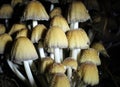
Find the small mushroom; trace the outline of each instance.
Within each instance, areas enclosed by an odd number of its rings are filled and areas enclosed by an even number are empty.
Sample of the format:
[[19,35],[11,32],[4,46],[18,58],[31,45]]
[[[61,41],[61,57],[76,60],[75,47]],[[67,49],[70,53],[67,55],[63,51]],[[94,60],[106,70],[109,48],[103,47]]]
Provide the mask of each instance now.
[[91,62],[97,65],[101,65],[101,62],[98,51],[92,48],[88,48],[90,49],[86,49],[82,51],[81,56],[79,60],[80,63],[89,62]]
[[79,22],[84,22],[90,19],[90,16],[87,9],[86,8],[83,2],[82,1],[78,1],[78,0],[76,2],[76,0],[72,2],[69,7],[68,12],[68,14],[67,19],[69,24],[70,22],[70,28],[73,29],[78,29],[79,27]]
[[29,2],[26,7],[23,15],[23,20],[27,20],[25,21],[30,20],[32,20],[32,26],[34,27],[39,23],[36,21],[41,20],[49,20],[49,17],[46,11],[46,10],[42,4],[42,3],[36,0],[33,0]]
[[26,73],[29,80],[31,86],[33,87],[37,87],[36,83],[35,82],[34,77],[33,77],[31,69],[30,70],[31,64],[31,60],[34,60],[38,58],[38,56],[34,46],[32,42],[26,37],[21,37],[17,38],[12,47],[11,53],[11,57],[14,62],[23,62],[23,63],[25,70]]
[[66,36],[62,29],[56,26],[54,26],[50,28],[47,33],[44,41],[45,46],[49,48],[54,48],[55,61],[56,63],[60,63],[61,62],[60,59],[61,59],[60,56],[61,58],[60,54],[60,50],[58,49],[63,48],[67,48],[68,46],[68,41]]
[[90,41],[85,31],[81,28],[75,30],[71,30],[66,33],[66,34],[68,41],[68,47],[70,50],[70,57],[75,59],[76,61],[81,51],[81,49],[85,49],[89,48],[90,42]]
[[66,66],[68,79],[69,79],[71,83],[72,80],[72,74],[73,76],[72,72],[73,74],[72,70],[77,70],[78,65],[77,61],[69,57],[67,59],[66,57],[62,63],[62,64]]
[[98,52],[107,57],[109,57],[109,56],[104,46],[101,42],[94,42],[91,47],[92,48],[96,49]]
[[50,26],[57,26],[61,28],[64,32],[68,32],[66,31],[70,30],[69,26],[66,19],[62,16],[56,16],[52,18],[50,24]]
[[62,16],[62,9],[60,7],[56,7],[51,11],[50,12],[50,16],[51,20],[54,16]]
[[85,86],[89,85],[93,86],[98,84],[99,82],[99,77],[98,70],[96,65],[90,62],[88,63],[83,63],[79,66],[81,67],[78,67],[77,73],[79,78],[81,79],[80,83],[77,83],[77,85],[82,85],[82,86],[83,87],[83,85]]
[[27,29],[26,25],[22,23],[15,23],[17,24],[13,24],[9,32],[7,33],[10,35],[12,35],[17,32],[23,29]]
[[70,83],[66,75],[62,73],[56,73],[53,77],[50,84],[50,87],[70,87]]

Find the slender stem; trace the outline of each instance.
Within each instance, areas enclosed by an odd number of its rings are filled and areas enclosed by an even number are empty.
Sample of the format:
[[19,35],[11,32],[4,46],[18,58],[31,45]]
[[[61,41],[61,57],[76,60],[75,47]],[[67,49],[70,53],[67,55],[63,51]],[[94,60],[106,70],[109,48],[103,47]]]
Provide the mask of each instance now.
[[64,57],[63,54],[63,49],[61,47],[60,52],[60,61],[62,62]]
[[56,63],[60,63],[60,55],[59,48],[54,48],[55,61]]
[[43,48],[38,48],[39,50],[40,57],[43,58],[45,57],[45,53]]
[[70,23],[70,29],[72,29],[73,31],[74,27],[74,23]]
[[5,19],[5,25],[7,29],[9,26],[9,20],[7,19]]
[[51,12],[54,8],[54,4],[52,3],[51,3],[50,10]]
[[79,22],[74,22],[70,24],[70,28],[73,29],[78,29],[79,27]]
[[78,57],[80,53],[81,49],[73,49],[70,51],[70,55],[73,59],[77,60]]
[[54,61],[54,56],[55,58],[54,53],[54,49],[53,48],[49,48],[50,50],[50,56]]
[[38,22],[35,20],[33,20],[33,26],[34,28],[37,24],[38,26]]
[[50,53],[50,59],[51,57],[54,61],[54,54],[52,53]]
[[30,83],[32,87],[37,87],[36,83],[32,74],[32,72],[29,65],[29,61],[23,61],[24,66],[25,70],[26,73]]
[[74,29],[78,29],[79,27],[79,22],[75,22],[74,25]]
[[71,82],[72,72],[72,68],[68,66],[67,67],[67,75],[70,82]]

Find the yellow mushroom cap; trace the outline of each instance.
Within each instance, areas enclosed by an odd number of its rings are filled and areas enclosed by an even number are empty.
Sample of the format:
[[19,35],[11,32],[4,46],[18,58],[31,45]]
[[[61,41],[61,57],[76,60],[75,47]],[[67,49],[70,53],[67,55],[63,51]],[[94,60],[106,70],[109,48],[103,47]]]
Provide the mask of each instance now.
[[39,24],[35,26],[32,31],[31,37],[31,41],[34,43],[39,43],[37,42],[41,39],[44,39],[45,35],[45,34],[47,30],[46,26],[42,24]]
[[65,73],[65,69],[66,70],[63,64],[59,63],[54,63],[50,66],[49,71],[50,74],[61,73]]
[[11,0],[11,6],[14,7],[18,4],[23,2],[23,0]]
[[99,82],[99,77],[98,70],[96,65],[92,63],[82,63],[78,69],[77,72],[78,76],[82,79],[83,79],[84,82],[89,85],[93,86],[98,84]]
[[94,48],[95,49],[100,53],[104,55],[109,56],[104,46],[101,42],[96,42],[92,44],[91,48]]
[[56,26],[52,26],[54,27],[51,27],[48,31],[46,35],[45,40],[44,42],[45,46],[52,48],[57,48],[55,47],[63,48],[67,48],[68,46],[68,41],[66,36],[63,30],[60,28]]
[[79,48],[84,49],[89,48],[90,42],[90,41],[85,31],[81,28],[74,30],[72,30],[68,31],[66,35],[68,40],[68,46],[70,49]]
[[66,75],[61,73],[58,73],[54,75],[51,82],[50,87],[70,87],[70,83]]
[[4,25],[2,24],[0,24],[0,34],[2,34],[6,32],[6,29]]
[[66,19],[62,16],[54,16],[50,23],[50,26],[58,26],[59,27],[65,32],[69,30],[70,30],[69,26]]
[[66,57],[62,63],[63,65],[67,66],[72,67],[72,69],[76,70],[78,66],[78,65],[77,61],[69,57],[67,59]]
[[1,34],[0,37],[0,54],[4,54],[5,49],[7,44],[9,44],[9,42],[12,42],[12,38],[9,34],[5,33],[3,34]]
[[31,1],[28,3],[24,12],[23,19],[26,20],[48,20],[49,18],[49,17],[44,7],[41,2],[37,1],[38,0],[34,0],[32,1]]
[[81,62],[79,63],[90,62],[91,62],[97,65],[101,65],[101,61],[99,55],[99,54],[95,49],[91,48],[87,49],[86,49],[82,51],[81,56],[79,61]]
[[42,58],[42,59],[39,65],[40,65],[40,73],[43,73],[53,64],[54,60],[53,59],[49,57],[44,57],[46,58]]
[[0,18],[6,18],[4,19],[8,18],[11,18],[13,13],[13,9],[11,5],[9,4],[3,4],[0,9]]
[[89,15],[88,11],[85,6],[81,1],[73,1],[69,8],[68,12],[68,16],[67,19],[69,23],[76,22],[84,22],[90,19],[90,15]]
[[11,35],[18,31],[22,30],[23,29],[27,28],[25,24],[13,24],[8,34]]
[[62,11],[60,7],[55,7],[50,13],[50,18],[53,18],[55,16],[62,16]]
[[11,53],[11,57],[14,61],[19,62],[19,61],[22,62],[20,61],[30,60],[34,60],[38,58],[38,55],[34,46],[32,42],[26,37],[20,37],[18,38],[17,38],[12,47]]
[[27,30],[26,28],[21,30],[17,33],[16,38],[16,39],[20,37],[27,37],[28,33],[28,28]]

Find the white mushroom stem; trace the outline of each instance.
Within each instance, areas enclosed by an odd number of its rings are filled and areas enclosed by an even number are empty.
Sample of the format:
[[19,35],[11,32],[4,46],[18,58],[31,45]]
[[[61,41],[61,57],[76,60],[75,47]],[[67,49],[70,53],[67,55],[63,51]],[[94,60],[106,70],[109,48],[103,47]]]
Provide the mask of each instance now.
[[54,61],[54,53],[50,53],[50,59],[51,57]]
[[60,50],[60,61],[62,62],[64,57],[63,53],[63,49],[62,48],[58,49]]
[[61,63],[60,58],[60,53],[59,48],[55,47],[57,48],[54,48],[55,61],[57,63]]
[[33,20],[32,28],[33,27],[34,27],[39,24],[38,23],[36,20]]
[[67,68],[67,76],[70,82],[71,82],[72,72],[72,68],[68,66],[67,66],[66,70]]
[[70,28],[73,29],[78,29],[79,27],[79,22],[74,22],[70,24]]
[[39,53],[41,58],[44,58],[45,56],[44,48],[37,48],[39,49]]
[[10,68],[17,77],[26,84],[28,85],[28,82],[24,75],[19,71],[9,59],[7,59],[7,62]]
[[9,20],[7,19],[5,19],[5,25],[8,29],[9,24]]
[[54,8],[54,4],[52,2],[50,6],[50,10],[51,12]]
[[50,59],[51,57],[54,61],[54,56],[55,58],[54,53],[54,49],[53,48],[49,48],[50,50]]
[[81,49],[72,49],[70,52],[70,58],[71,56],[74,60],[78,61],[77,60],[79,53],[80,55]]
[[26,74],[29,80],[31,87],[37,87],[37,85],[36,84],[33,76],[29,65],[29,61],[23,61],[24,66]]

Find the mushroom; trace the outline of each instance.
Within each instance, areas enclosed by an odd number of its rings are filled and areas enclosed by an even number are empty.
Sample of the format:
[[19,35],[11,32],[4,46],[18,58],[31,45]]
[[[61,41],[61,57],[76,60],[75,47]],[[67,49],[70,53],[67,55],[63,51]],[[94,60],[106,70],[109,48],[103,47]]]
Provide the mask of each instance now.
[[15,23],[17,24],[13,24],[9,32],[7,33],[10,35],[12,35],[17,32],[23,29],[27,29],[26,25],[22,23]]
[[50,16],[51,20],[54,16],[62,16],[62,11],[60,7],[55,7],[54,9],[50,11]]
[[2,24],[0,24],[0,35],[5,33],[6,31],[6,29],[4,25]]
[[36,21],[41,20],[47,20],[45,21],[49,20],[49,17],[44,7],[41,2],[40,2],[36,0],[33,0],[29,2],[26,7],[23,15],[23,20],[27,20],[25,21],[30,20],[32,20],[32,27],[34,27],[39,23]]
[[37,25],[33,28],[31,36],[31,40],[32,42],[37,44],[37,48],[39,52],[40,58],[44,58],[45,57],[45,53],[44,50],[43,41],[45,37],[46,33],[47,30],[45,25],[43,24],[39,24]]
[[60,59],[61,59],[60,56],[61,58],[59,48],[67,48],[68,44],[67,38],[65,34],[62,29],[56,26],[54,26],[50,28],[47,33],[45,37],[44,43],[46,47],[47,46],[49,48],[54,48],[55,61],[56,63],[60,63],[61,62]]
[[5,25],[7,29],[9,25],[9,20],[12,16],[13,12],[13,9],[11,5],[9,4],[3,4],[0,9],[0,17],[1,19],[5,19]]
[[14,7],[18,4],[19,4],[23,3],[23,0],[11,0],[11,6]]
[[101,43],[103,42],[94,42],[91,46],[91,48],[93,48],[103,55],[107,57],[109,57],[109,56],[103,44]]
[[73,29],[78,29],[79,27],[79,22],[84,22],[90,19],[90,15],[89,15],[88,11],[82,1],[80,1],[76,0],[78,1],[73,1],[70,5],[68,10],[68,14],[67,19],[69,24],[70,22],[70,28]]
[[49,84],[48,80],[49,82],[49,72],[48,72],[50,67],[54,62],[54,60],[53,59],[49,57],[44,57],[46,58],[39,59],[38,62],[38,73],[39,71],[38,79],[40,82],[42,86],[43,87],[48,87],[48,82]]
[[88,63],[83,63],[79,66],[77,70],[77,74],[80,79],[80,83],[79,81],[76,82],[79,82],[75,85],[81,85],[81,87],[84,87],[82,86],[87,87],[85,86],[89,85],[93,86],[98,84],[99,82],[99,77],[98,70],[96,65],[90,62],[89,63],[87,62]]
[[59,63],[54,63],[50,66],[49,71],[50,74],[61,73],[65,73],[66,69],[63,64]]
[[50,87],[70,87],[70,83],[66,75],[62,73],[56,73],[53,77],[50,84]]
[[[66,31],[70,30],[69,26],[66,19],[62,16],[56,16],[52,18],[50,24],[50,26],[55,26],[60,27],[64,32],[68,32]],[[62,60],[63,62],[63,49],[60,49],[61,62]]]
[[12,47],[11,53],[11,57],[14,62],[23,62],[23,63],[25,70],[26,73],[29,80],[31,86],[33,87],[37,87],[37,85],[36,84],[33,76],[30,68],[31,66],[31,60],[34,60],[38,58],[38,56],[34,46],[32,42],[26,37],[21,37],[17,38]]
[[65,73],[66,69],[64,65],[60,63],[53,63],[53,64],[49,66],[47,77],[48,82],[50,82],[54,75],[54,74],[59,73]]
[[[6,52],[6,47],[7,49],[9,51],[11,49],[7,48],[8,47],[10,47],[6,45],[10,45],[8,44],[12,43],[12,38],[9,34],[5,33],[3,34],[1,34],[0,37],[0,54],[3,54],[1,55],[5,54],[5,52],[7,55],[8,52],[7,53]],[[0,59],[3,59],[3,55],[2,58]]]
[[97,65],[101,65],[101,62],[98,51],[92,48],[88,48],[90,49],[86,49],[82,51],[79,61],[81,63],[87,62],[91,62]]
[[50,26],[57,26],[61,28],[64,32],[68,32],[66,31],[70,30],[69,26],[66,19],[62,16],[55,16],[51,19]]
[[[2,59],[4,58],[2,57],[7,58],[7,62],[10,68],[13,72],[19,79],[27,84],[27,80],[23,75],[17,68],[10,60],[9,55],[10,48],[8,48],[12,46],[11,45],[12,41],[13,41],[11,36],[9,34],[5,33],[3,34],[1,34],[0,37],[0,51],[1,59]],[[8,52],[6,52],[7,49]]]
[[72,77],[73,73],[72,75],[72,70],[77,70],[78,65],[77,61],[69,57],[67,59],[66,57],[62,63],[62,64],[66,66],[67,71],[67,75],[70,82],[72,81]]
[[28,29],[25,28],[19,31],[18,32],[16,36],[16,39],[20,37],[27,37],[28,35]]
[[45,34],[47,30],[46,26],[43,24],[39,24],[35,26],[32,31],[31,37],[31,41],[34,43],[38,43],[38,41],[42,39],[43,40],[45,36]]
[[38,65],[40,73],[44,74],[46,71],[47,73],[47,71],[54,62],[54,60],[53,59],[49,57],[44,57],[46,58],[41,59],[41,62],[38,62]]
[[70,57],[75,59],[76,61],[80,53],[81,49],[85,49],[89,48],[90,42],[88,37],[85,31],[81,28],[75,30],[71,30],[66,33],[66,34],[68,41],[68,48],[70,48]]

